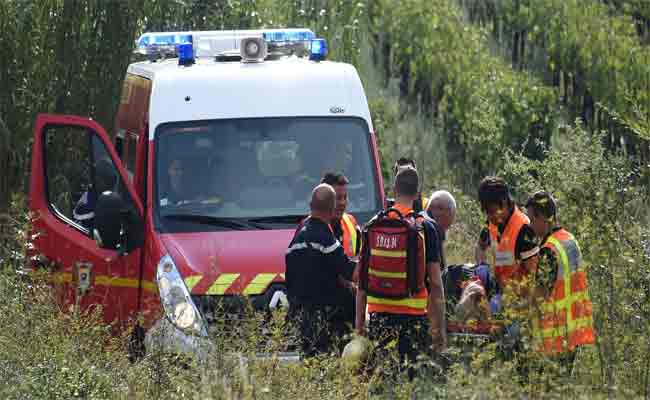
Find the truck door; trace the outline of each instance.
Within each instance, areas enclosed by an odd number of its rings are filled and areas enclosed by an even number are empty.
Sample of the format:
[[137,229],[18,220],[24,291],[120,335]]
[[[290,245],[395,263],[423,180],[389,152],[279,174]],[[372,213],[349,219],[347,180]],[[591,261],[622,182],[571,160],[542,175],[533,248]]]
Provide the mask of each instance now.
[[54,285],[57,300],[66,310],[73,306],[85,310],[94,310],[100,307],[106,322],[119,322],[123,325],[137,310],[141,285],[140,276],[142,245],[127,252],[101,248],[93,238],[94,208],[99,196],[106,191],[117,193],[124,203],[138,218],[142,218],[143,208],[130,185],[126,174],[103,128],[92,120],[80,117],[53,115],[39,115],[36,120],[32,157],[29,204],[35,218],[33,228],[36,238],[33,244],[40,265],[48,270]]

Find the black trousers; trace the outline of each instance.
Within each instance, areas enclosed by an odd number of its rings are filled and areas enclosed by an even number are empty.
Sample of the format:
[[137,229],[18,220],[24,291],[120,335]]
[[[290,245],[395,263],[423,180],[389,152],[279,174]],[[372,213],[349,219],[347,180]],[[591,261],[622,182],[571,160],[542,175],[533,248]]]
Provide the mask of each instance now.
[[299,343],[304,357],[311,357],[319,354],[336,353],[340,352],[344,343],[345,336],[351,333],[351,325],[346,322],[346,311],[345,307],[335,306],[326,306],[296,305],[290,312],[291,318],[297,331],[299,338]]
[[368,332],[369,338],[377,344],[374,366],[380,361],[391,360],[390,353],[396,347],[399,358],[399,365],[397,369],[400,372],[405,364],[410,381],[415,377],[415,367],[419,356],[431,357],[431,338],[429,332],[429,325],[426,316],[418,316],[381,313],[371,313]]

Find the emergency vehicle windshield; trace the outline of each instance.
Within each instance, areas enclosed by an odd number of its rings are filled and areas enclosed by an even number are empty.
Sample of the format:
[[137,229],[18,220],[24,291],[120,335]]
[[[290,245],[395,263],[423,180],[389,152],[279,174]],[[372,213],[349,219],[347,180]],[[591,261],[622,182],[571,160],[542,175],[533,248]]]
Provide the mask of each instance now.
[[309,212],[309,200],[311,191],[326,171],[342,172],[349,178],[347,211],[353,214],[363,223],[381,208],[368,126],[363,119],[346,117],[292,117],[288,118],[266,118],[201,121],[162,124],[156,131],[156,197],[155,201],[158,224],[167,232],[242,229],[271,229],[292,226]]

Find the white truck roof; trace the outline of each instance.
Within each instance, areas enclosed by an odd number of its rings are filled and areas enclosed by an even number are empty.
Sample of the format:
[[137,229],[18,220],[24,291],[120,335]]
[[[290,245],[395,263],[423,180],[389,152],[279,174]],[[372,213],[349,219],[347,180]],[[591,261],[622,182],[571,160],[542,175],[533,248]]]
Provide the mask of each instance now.
[[251,63],[216,61],[212,58],[197,58],[195,65],[179,67],[177,58],[154,62],[148,61],[131,64],[128,68],[129,72],[152,80],[152,91],[150,99],[149,139],[154,139],[154,131],[159,124],[170,122],[217,119],[305,116],[351,116],[363,118],[372,132],[372,124],[363,87],[356,70],[352,65],[330,61],[316,62],[293,56],[277,60]]

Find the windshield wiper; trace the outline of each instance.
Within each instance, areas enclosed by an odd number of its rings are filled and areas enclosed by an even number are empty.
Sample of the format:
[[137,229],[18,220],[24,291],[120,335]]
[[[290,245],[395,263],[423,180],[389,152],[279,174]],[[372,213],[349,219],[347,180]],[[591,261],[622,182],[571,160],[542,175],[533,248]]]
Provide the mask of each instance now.
[[175,214],[169,214],[161,215],[165,218],[179,220],[189,221],[207,225],[210,225],[226,227],[234,229],[243,230],[251,228],[265,230],[269,228],[254,221],[244,219],[228,218],[200,214],[182,213],[177,213]]
[[305,215],[280,215],[278,216],[273,216],[259,217],[249,218],[248,221],[259,223],[267,223],[274,224],[272,223],[287,224],[297,224],[307,216]]

